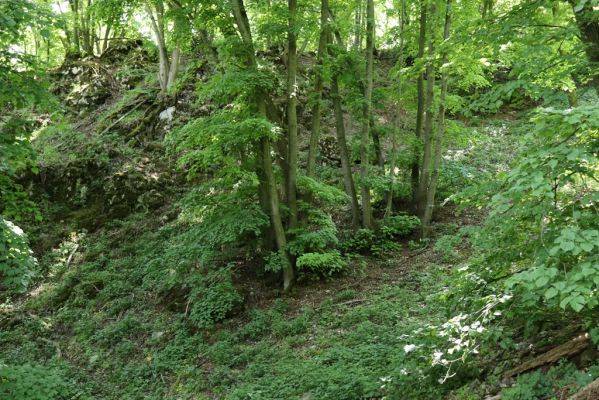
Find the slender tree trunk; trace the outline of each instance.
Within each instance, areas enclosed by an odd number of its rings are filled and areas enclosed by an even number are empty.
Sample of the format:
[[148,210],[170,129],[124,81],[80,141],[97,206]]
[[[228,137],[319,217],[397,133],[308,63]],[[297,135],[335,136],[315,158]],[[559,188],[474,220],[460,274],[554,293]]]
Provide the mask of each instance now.
[[370,124],[370,118],[372,103],[373,77],[373,58],[374,36],[375,31],[374,22],[374,7],[373,0],[367,0],[366,56],[367,60],[365,90],[365,98],[363,112],[363,122],[360,147],[361,159],[360,169],[362,182],[361,195],[362,199],[362,221],[364,228],[371,229],[373,228],[372,210],[370,196],[370,189],[367,181],[369,173],[369,156],[368,152],[369,148]]
[[362,13],[363,15],[362,8],[362,0],[357,0],[357,4],[355,12],[355,16],[354,31],[355,29],[354,38],[354,42],[353,47],[360,52],[362,44]]
[[484,19],[491,16],[493,12],[494,4],[494,0],[483,0],[482,5],[482,9],[481,14],[483,19]]
[[[426,238],[430,232],[430,224],[434,207],[436,191],[438,184],[440,166],[442,157],[443,141],[445,130],[445,111],[446,113],[445,102],[448,82],[448,73],[445,67],[442,67],[441,82],[441,90],[438,115],[437,132],[435,145],[434,158],[431,177],[426,197],[426,204],[423,218],[421,226],[422,228],[422,237]],[[451,22],[451,16],[452,0],[446,0],[446,7],[444,33],[444,42],[448,42]],[[447,49],[443,47],[442,65],[448,64]]]
[[331,97],[333,104],[333,108],[335,120],[337,143],[338,145],[345,191],[350,198],[351,203],[352,223],[354,230],[358,229],[360,224],[360,209],[358,201],[357,194],[353,177],[346,136],[344,122],[342,106],[342,101],[339,90],[337,71],[334,71],[331,80]]
[[172,87],[176,79],[180,64],[180,60],[181,52],[177,46],[172,52],[171,56],[168,76],[166,88],[167,91]]
[[297,186],[298,142],[297,101],[297,45],[296,34],[297,4],[296,0],[288,0],[288,9],[289,13],[288,22],[288,45],[287,88],[288,150],[289,170],[287,184],[287,197],[289,209],[289,228],[294,229],[297,225],[298,218],[297,199]]
[[[399,44],[398,69],[398,94],[397,92],[398,99],[395,122],[397,131],[399,132],[401,125],[400,121],[402,85],[402,73],[404,53],[404,39],[405,15],[405,0],[401,0],[401,8],[399,18],[399,25],[400,29],[399,36],[400,43]],[[392,138],[392,150],[390,163],[389,167],[390,171],[391,181],[389,194],[386,200],[385,218],[391,216],[393,211],[393,200],[395,173],[397,158],[397,137],[396,133]]]
[[[425,101],[424,84],[424,72],[422,72],[418,75],[417,84],[417,109],[415,134],[418,141],[422,136],[422,131],[424,116]],[[414,159],[411,168],[411,172],[412,200],[414,204],[414,208],[418,208],[418,200],[419,166],[420,155],[419,146],[414,146]],[[426,30],[427,18],[426,1],[422,0],[421,3],[420,22],[419,35],[419,43],[417,57],[418,60],[422,60],[426,43]]]
[[376,126],[373,113],[371,111],[370,116],[370,129],[374,147],[375,153],[375,158],[374,163],[384,172],[384,162],[385,162],[382,145],[381,144],[381,139],[379,133],[376,129]]
[[[334,34],[335,40],[337,44],[341,49],[346,50],[347,50],[347,48],[344,42],[340,32],[338,28],[334,28]],[[332,22],[335,22],[335,17],[330,7],[329,8],[329,16]],[[330,41],[332,44],[332,39]]]
[[314,94],[314,105],[312,109],[311,134],[310,138],[308,155],[307,172],[307,177],[313,177],[315,173],[316,158],[318,150],[318,145],[320,134],[321,110],[321,105],[323,86],[322,70],[324,57],[326,50],[328,35],[327,23],[329,10],[328,0],[321,0],[320,31],[315,73]]
[[[331,96],[335,120],[337,143],[339,148],[344,185],[345,190],[349,197],[351,202],[352,224],[353,229],[356,230],[360,227],[360,209],[354,180],[352,170],[352,164],[350,159],[346,136],[343,114],[342,103],[342,99],[340,95],[338,80],[339,71],[335,67],[331,79]],[[345,50],[346,47],[339,31],[335,29],[335,39],[339,48]],[[328,40],[332,44],[332,36],[330,30],[328,33]],[[334,15],[329,8],[329,15],[332,21],[334,21]],[[333,50],[329,48],[329,54],[334,58]]]
[[49,64],[50,58],[50,53],[51,47],[50,43],[50,39],[49,36],[46,40],[46,64]]
[[111,30],[112,28],[112,24],[110,23],[108,23],[105,30],[102,48],[102,54],[108,47],[108,42],[110,35]]
[[79,53],[81,49],[80,42],[80,38],[79,19],[80,21],[79,12],[79,0],[70,0],[69,4],[70,4],[73,15],[73,39],[72,43],[74,47],[74,52]]
[[[268,196],[268,200],[271,223],[276,243],[285,263],[283,270],[283,287],[284,291],[288,291],[292,285],[293,279],[293,268],[286,250],[287,242],[280,212],[279,196],[272,167],[271,150],[271,146],[270,141],[266,138],[261,138],[259,145],[259,153],[256,157],[258,162],[261,162],[262,171],[264,178],[264,192],[261,196]],[[233,0],[232,3],[233,12],[238,29],[242,39],[248,49],[246,62],[248,68],[253,69],[257,68],[255,53],[249,22],[244,5],[243,0]],[[260,93],[256,93],[256,104],[259,114],[267,118],[267,113],[266,100],[264,94]]]
[[434,36],[435,26],[433,22],[436,10],[435,2],[432,1],[430,11],[431,22],[429,25],[429,35],[428,58],[426,72],[427,83],[426,87],[425,118],[423,133],[423,152],[422,171],[420,178],[418,189],[418,213],[423,219],[427,192],[432,166],[432,148],[434,111],[433,108],[435,75],[434,66],[434,58],[435,54],[434,43]]
[[154,15],[154,11],[150,5],[149,1],[146,0],[145,7],[150,19],[151,25],[153,31],[157,42],[159,55],[159,82],[162,94],[165,94],[168,88],[169,70],[169,63],[164,33],[164,22],[163,20],[164,8],[162,0],[156,1],[156,15]]
[[85,54],[90,55],[94,54],[92,33],[91,26],[91,0],[88,0],[85,8],[81,17],[82,18],[80,27],[81,29],[81,35],[83,42],[83,46]]

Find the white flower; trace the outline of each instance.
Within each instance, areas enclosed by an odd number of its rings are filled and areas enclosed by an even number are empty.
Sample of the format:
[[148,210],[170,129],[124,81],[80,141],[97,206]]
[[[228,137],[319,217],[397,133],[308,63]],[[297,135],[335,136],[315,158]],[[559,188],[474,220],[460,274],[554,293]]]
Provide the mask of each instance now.
[[417,346],[413,344],[409,344],[404,346],[404,352],[407,353],[408,353],[416,349],[417,347]]

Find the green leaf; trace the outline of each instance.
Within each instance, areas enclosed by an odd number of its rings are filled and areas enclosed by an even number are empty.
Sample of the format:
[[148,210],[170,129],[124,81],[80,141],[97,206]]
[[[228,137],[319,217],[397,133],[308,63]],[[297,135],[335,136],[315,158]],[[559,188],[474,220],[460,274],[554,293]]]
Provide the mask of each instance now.
[[562,242],[560,246],[565,251],[571,251],[575,248],[575,244],[573,242],[569,241],[564,241],[566,242]]
[[556,288],[552,287],[548,289],[547,289],[544,294],[547,299],[550,299],[554,297],[558,294],[558,290]]
[[579,312],[581,311],[585,304],[584,299],[582,296],[578,295],[578,296],[572,298],[571,302],[570,300],[570,305],[574,311]]
[[537,279],[535,283],[537,287],[541,288],[542,287],[546,286],[549,281],[549,277],[545,275],[543,275]]
[[592,243],[588,242],[584,242],[580,244],[580,246],[583,250],[587,252],[591,252],[593,248],[594,247]]

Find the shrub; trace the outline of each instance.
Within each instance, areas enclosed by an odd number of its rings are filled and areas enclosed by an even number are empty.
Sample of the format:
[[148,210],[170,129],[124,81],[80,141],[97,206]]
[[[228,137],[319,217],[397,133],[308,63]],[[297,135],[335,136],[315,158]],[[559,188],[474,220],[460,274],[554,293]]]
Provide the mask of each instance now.
[[420,220],[415,216],[398,215],[387,218],[378,231],[374,231],[367,229],[360,229],[347,238],[342,245],[344,252],[363,254],[370,254],[378,257],[389,251],[399,251],[401,248],[400,244],[395,242],[398,239],[404,237],[410,233],[420,224]]
[[418,217],[414,216],[396,215],[397,216],[392,216],[384,220],[383,224],[380,229],[379,235],[386,239],[391,240],[403,237],[410,234],[414,229],[420,225],[420,221]]
[[28,241],[23,231],[11,222],[0,217],[0,289],[10,293],[20,293],[24,292],[34,275],[37,264],[36,259],[32,256],[32,252],[29,247]]
[[300,272],[304,274],[306,270],[310,272],[325,276],[325,277],[330,278],[333,274],[341,271],[345,269],[348,264],[337,250],[333,250],[325,253],[304,253],[298,258],[296,264]]
[[61,377],[52,371],[44,367],[28,365],[11,366],[0,364],[0,398],[4,399],[19,400],[50,400],[65,399],[69,398],[68,393],[68,385]]

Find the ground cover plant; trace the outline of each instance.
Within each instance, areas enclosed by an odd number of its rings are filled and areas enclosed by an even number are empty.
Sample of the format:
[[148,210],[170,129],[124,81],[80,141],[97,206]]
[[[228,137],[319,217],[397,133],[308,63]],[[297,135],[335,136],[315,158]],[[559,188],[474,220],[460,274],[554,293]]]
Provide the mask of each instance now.
[[599,2],[595,0],[393,0],[201,0],[0,0],[0,399],[330,399],[515,400],[596,398],[598,389],[599,190]]

